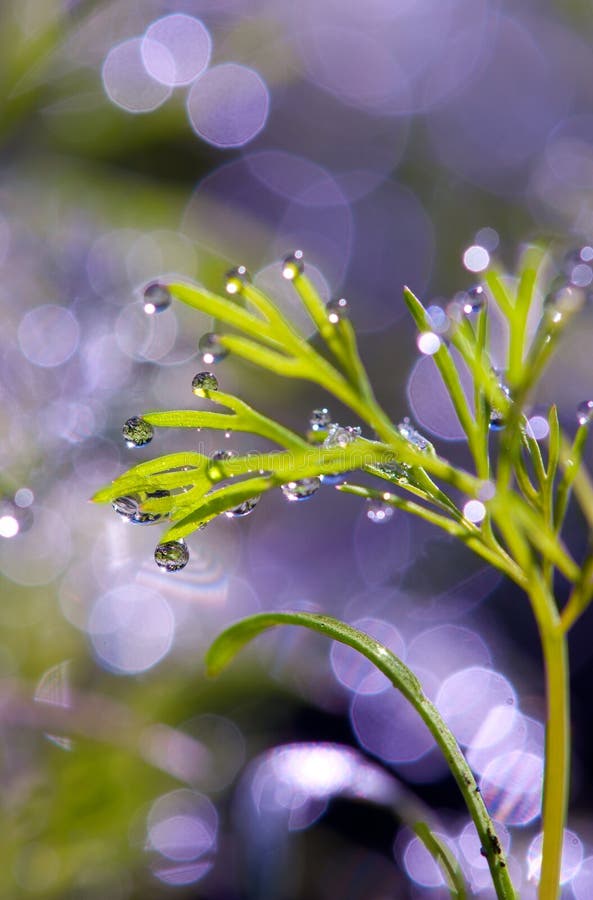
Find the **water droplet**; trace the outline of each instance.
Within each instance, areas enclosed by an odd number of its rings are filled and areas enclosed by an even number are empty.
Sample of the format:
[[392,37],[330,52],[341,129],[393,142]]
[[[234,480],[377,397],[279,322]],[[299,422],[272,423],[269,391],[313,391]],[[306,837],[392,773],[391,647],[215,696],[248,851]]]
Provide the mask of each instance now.
[[129,448],[145,446],[152,441],[154,434],[154,430],[151,424],[141,417],[134,416],[128,419],[124,424],[122,430],[122,434]]
[[[161,514],[157,513],[147,512],[141,510],[141,501],[139,495],[128,495],[116,498],[112,502],[112,507],[119,516],[129,523],[139,525],[151,525],[159,522],[162,518]],[[168,492],[155,492],[146,496],[151,497],[164,495],[168,497]]]
[[578,424],[582,426],[589,425],[593,420],[593,400],[588,400],[580,403],[579,404],[576,411]]
[[323,430],[329,426],[331,422],[331,416],[329,410],[326,408],[317,408],[312,411],[309,420],[309,427],[312,431]]
[[289,502],[297,502],[309,499],[319,490],[321,480],[317,477],[311,477],[295,481],[291,481],[285,484],[281,485],[281,489],[284,496]]
[[167,572],[176,572],[184,568],[187,564],[189,560],[189,552],[187,546],[183,540],[165,542],[158,545],[155,550],[154,557],[157,566]]
[[343,298],[336,298],[329,301],[326,306],[329,321],[333,324],[337,324],[342,319],[348,316],[348,303],[346,299],[342,297]]
[[321,481],[324,485],[331,486],[342,484],[346,482],[348,473],[344,472],[338,473],[326,473],[319,476]]
[[225,278],[225,289],[228,294],[233,295],[240,293],[244,285],[251,283],[251,277],[245,266],[240,265],[227,272]]
[[485,306],[486,300],[486,294],[483,285],[476,285],[468,290],[462,295],[461,302],[463,313],[467,316],[477,313]]
[[166,286],[158,282],[151,282],[144,290],[143,294],[144,312],[149,315],[162,312],[168,308],[171,304],[172,300],[171,294]]
[[261,499],[261,495],[257,495],[252,497],[235,507],[225,511],[225,515],[230,518],[244,517],[250,514],[255,508]]
[[322,446],[328,449],[346,446],[355,440],[361,433],[360,427],[346,426],[342,426],[337,423],[331,423],[328,428],[328,432],[327,436],[323,442]]
[[[506,423],[505,420],[503,411],[496,408],[491,408],[489,415],[489,428],[493,431],[498,431],[504,429]],[[499,387],[506,396],[510,398],[510,390],[503,382],[499,382]]]
[[412,426],[409,417],[405,417],[397,426],[398,431],[401,436],[422,451],[426,450],[430,446],[430,442]]
[[380,500],[372,499],[368,499],[367,504],[366,515],[369,520],[377,524],[382,524],[386,523],[392,519],[395,511],[393,506]]
[[229,449],[218,449],[211,454],[209,463],[206,468],[206,474],[210,481],[215,482],[222,480],[225,476],[225,472],[223,467],[219,463],[229,460],[235,457],[236,453]]
[[291,281],[304,272],[304,255],[302,250],[295,250],[294,252],[284,257],[282,265],[282,274],[285,279]]
[[570,315],[582,309],[586,300],[586,293],[582,288],[573,284],[567,284],[560,278],[556,278],[543,301],[544,313],[547,320],[548,327],[553,328],[561,323],[565,315]]
[[218,335],[214,333],[206,333],[200,339],[198,345],[198,349],[201,355],[204,364],[209,365],[219,362],[228,355],[228,350],[222,344]]
[[195,395],[201,396],[208,391],[218,391],[218,381],[215,375],[210,372],[200,372],[193,377],[192,384],[192,390]]

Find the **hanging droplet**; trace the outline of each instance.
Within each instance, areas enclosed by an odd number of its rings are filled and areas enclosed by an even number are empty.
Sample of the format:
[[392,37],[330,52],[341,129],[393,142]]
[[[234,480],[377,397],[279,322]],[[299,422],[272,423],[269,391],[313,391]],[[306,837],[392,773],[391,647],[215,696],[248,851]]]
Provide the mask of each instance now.
[[154,555],[155,563],[162,569],[167,572],[176,572],[184,568],[187,564],[189,560],[189,551],[186,544],[183,540],[165,542],[157,545]]
[[219,463],[229,460],[235,457],[236,453],[229,449],[218,449],[211,454],[210,461],[207,465],[206,470],[206,474],[210,481],[217,482],[226,477],[224,469]]
[[326,306],[329,323],[336,324],[342,319],[348,316],[348,303],[346,299],[342,297],[343,298],[336,298],[329,301]]
[[143,294],[144,312],[149,315],[162,312],[168,308],[171,304],[172,300],[171,294],[166,286],[158,282],[153,282],[145,288]]
[[382,524],[386,523],[392,519],[395,511],[393,506],[380,500],[370,499],[367,502],[366,515],[369,520],[376,524]]
[[[506,423],[503,411],[494,407],[490,409],[489,418],[489,428],[493,431],[499,431],[505,428]],[[510,400],[510,391],[507,385],[502,382],[499,382],[499,388]]]
[[409,417],[406,417],[398,424],[397,429],[400,435],[422,451],[426,450],[430,446],[430,442],[412,426]]
[[250,514],[255,508],[261,499],[261,495],[257,495],[247,500],[235,507],[225,511],[225,515],[230,518],[244,517]]
[[321,480],[317,477],[311,477],[295,481],[291,481],[285,484],[281,485],[281,489],[284,496],[289,502],[297,502],[309,499],[319,490]]
[[218,335],[214,333],[205,333],[199,340],[198,345],[198,349],[201,355],[204,364],[209,365],[219,362],[228,355],[228,350],[222,344]]
[[477,313],[484,308],[486,301],[486,293],[484,287],[479,284],[469,289],[462,295],[461,304],[463,313],[467,316]]
[[227,272],[225,278],[225,289],[228,294],[233,295],[240,293],[244,285],[251,283],[251,277],[245,266],[240,265]]
[[[112,502],[112,507],[117,514],[127,522],[137,525],[151,525],[157,523],[162,519],[162,515],[158,513],[146,512],[141,509],[141,501],[139,495],[128,495],[116,498]],[[155,492],[146,496],[153,497],[161,494],[168,495],[168,492]]]
[[344,472],[338,473],[326,473],[319,476],[322,483],[327,486],[335,486],[344,483],[347,479],[348,473]]
[[295,250],[294,252],[288,255],[283,259],[282,268],[282,274],[285,279],[291,281],[304,272],[304,254],[302,250]]
[[192,390],[195,395],[201,396],[208,391],[218,391],[218,381],[215,375],[210,372],[200,372],[193,377],[192,384]]
[[122,430],[122,434],[129,448],[137,448],[145,446],[152,441],[154,434],[153,426],[143,418],[135,416],[128,419],[124,424]]
[[326,408],[319,408],[313,410],[310,415],[309,422],[309,428],[313,431],[324,430],[331,424],[331,416],[329,410]]
[[562,323],[566,315],[571,315],[581,310],[586,301],[586,292],[582,287],[571,284],[567,284],[560,278],[556,278],[553,283],[543,302],[544,315],[551,330]]
[[590,425],[593,420],[593,400],[588,400],[580,403],[577,407],[577,420],[580,426]]

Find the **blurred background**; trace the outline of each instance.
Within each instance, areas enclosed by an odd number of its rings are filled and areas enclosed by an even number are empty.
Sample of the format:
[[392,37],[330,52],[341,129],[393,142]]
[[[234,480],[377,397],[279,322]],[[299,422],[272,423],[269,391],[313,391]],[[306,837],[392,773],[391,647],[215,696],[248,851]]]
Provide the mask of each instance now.
[[[395,422],[406,416],[453,460],[467,461],[460,429],[435,379],[432,361],[420,355],[400,297],[403,282],[435,305],[478,282],[492,255],[512,269],[522,242],[541,235],[569,248],[593,241],[593,18],[590,2],[483,0],[114,0],[5,0],[0,7],[0,488],[0,706],[2,845],[0,896],[10,898],[207,898],[211,900],[377,900],[447,896],[434,864],[401,820],[411,796],[432,808],[477,897],[489,897],[487,871],[459,799],[424,727],[367,667],[347,650],[289,629],[260,639],[221,679],[205,680],[202,659],[210,640],[229,622],[257,610],[291,608],[327,611],[376,634],[415,669],[461,741],[502,832],[521,897],[535,897],[543,743],[541,663],[527,602],[497,576],[439,534],[399,513],[376,522],[360,501],[324,486],[309,503],[287,504],[282,496],[267,495],[248,519],[217,521],[189,540],[190,564],[175,576],[160,572],[152,558],[161,527],[135,527],[87,498],[134,462],[174,449],[259,449],[255,437],[159,432],[148,449],[128,450],[120,434],[123,421],[148,409],[192,407],[191,378],[203,367],[196,342],[212,323],[177,306],[153,317],[143,314],[142,286],[163,274],[178,274],[221,291],[226,269],[240,263],[300,321],[293,294],[280,276],[281,256],[299,246],[324,298],[345,295],[379,396]],[[593,643],[588,615],[573,640],[574,740],[573,796],[563,871],[563,896],[580,900],[593,896],[593,736],[589,719]],[[222,386],[302,432],[326,396],[305,384],[279,381],[228,357],[215,370]],[[534,405],[533,423],[553,398],[568,431],[575,429],[575,405],[593,394],[590,308],[564,343]],[[569,544],[579,553],[585,543],[584,525],[575,509],[569,517]],[[333,420],[356,425],[344,410],[331,408]]]

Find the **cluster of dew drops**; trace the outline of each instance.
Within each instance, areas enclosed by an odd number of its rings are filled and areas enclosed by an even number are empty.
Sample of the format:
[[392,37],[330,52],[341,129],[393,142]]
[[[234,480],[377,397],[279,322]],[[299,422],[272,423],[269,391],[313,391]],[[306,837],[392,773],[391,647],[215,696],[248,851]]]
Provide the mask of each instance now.
[[[445,309],[438,305],[428,306],[427,313],[431,329],[420,333],[417,340],[418,348],[423,355],[435,355],[460,317],[475,317],[486,305],[486,292],[482,284],[478,284],[455,296]],[[586,246],[567,255],[564,268],[566,277],[557,281],[544,302],[544,311],[554,322],[572,300],[571,291],[581,291],[593,282],[593,247]],[[327,408],[319,408],[310,413],[309,428],[311,432],[324,432],[323,448],[344,447],[361,435],[361,428],[336,424]],[[336,485],[345,482],[344,472],[310,477],[281,484],[281,491],[288,502],[299,502],[313,498],[322,484]],[[166,572],[176,572],[184,568],[189,560],[189,550],[183,539],[158,543],[154,556],[156,564]],[[142,511],[142,498],[136,494],[117,498],[112,503],[114,510],[127,522],[143,525],[154,524],[163,518],[162,514]],[[130,448],[140,448],[150,443],[154,434],[153,426],[141,417],[133,416],[126,421],[122,429],[124,439]],[[152,282],[145,288],[143,298],[145,314],[152,315],[167,310],[173,301],[168,288],[160,282]],[[198,348],[203,364],[210,366],[222,361],[229,353],[216,333],[208,332],[199,339]],[[372,523],[380,524],[390,521],[395,511],[388,494],[383,494],[384,499],[367,499],[367,517]],[[226,273],[225,290],[230,295],[237,295],[252,280],[245,266],[239,266]],[[218,379],[210,370],[196,373],[192,381],[192,391],[197,396],[203,397],[218,390]],[[282,276],[290,282],[304,272],[304,253],[297,249],[282,260]],[[232,459],[236,454],[231,449],[218,449],[211,454],[208,473],[213,483],[225,476],[218,463]],[[326,306],[328,321],[336,326],[348,313],[348,303],[344,297],[329,300]],[[430,444],[405,418],[397,427],[400,435],[424,451]],[[255,496],[224,512],[228,518],[243,518],[252,513],[261,497]],[[588,426],[593,420],[593,400],[585,400],[577,406],[577,419],[580,426]],[[502,412],[493,408],[490,412],[490,427],[494,432],[505,427]],[[387,474],[405,478],[407,467],[399,463],[390,463],[383,466]],[[166,489],[144,494],[146,499],[156,499],[170,496]],[[496,372],[501,390],[510,397],[501,372]]]

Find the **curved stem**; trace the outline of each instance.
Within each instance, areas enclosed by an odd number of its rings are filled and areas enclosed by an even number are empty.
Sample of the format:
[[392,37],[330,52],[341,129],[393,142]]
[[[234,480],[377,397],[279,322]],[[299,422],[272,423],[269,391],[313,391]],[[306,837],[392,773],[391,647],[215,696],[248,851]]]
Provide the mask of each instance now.
[[539,892],[539,900],[554,900],[558,899],[564,828],[567,812],[569,785],[570,757],[570,715],[569,674],[566,636],[557,628],[552,631],[541,633],[546,676],[546,693],[547,711],[543,811],[543,838],[542,865]]

